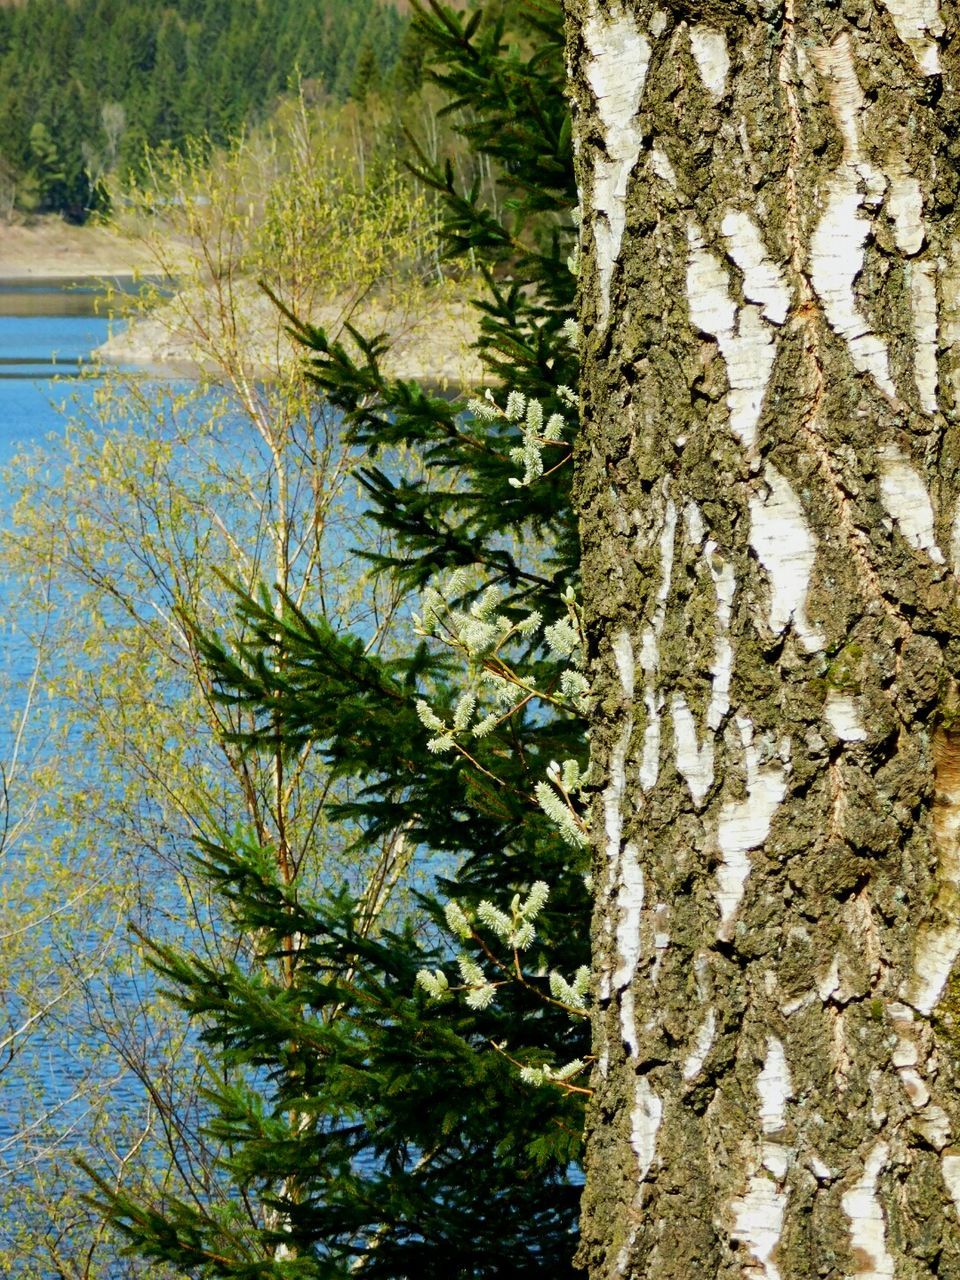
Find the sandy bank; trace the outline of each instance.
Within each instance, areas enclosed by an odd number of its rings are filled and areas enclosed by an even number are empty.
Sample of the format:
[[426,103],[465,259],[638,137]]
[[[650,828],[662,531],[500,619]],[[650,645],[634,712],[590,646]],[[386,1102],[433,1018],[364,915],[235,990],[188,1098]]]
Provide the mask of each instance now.
[[[214,291],[186,290],[144,316],[134,318],[97,350],[96,355],[107,363],[194,374],[200,371],[215,376],[221,371],[242,368],[256,375],[269,376],[303,352],[286,331],[286,321],[254,282],[233,283],[229,308]],[[381,365],[386,374],[459,388],[482,382],[482,369],[471,346],[478,333],[478,316],[462,293],[450,287],[422,288],[403,303],[372,299],[348,308],[341,299],[314,303],[303,318],[325,329],[332,338],[341,335],[348,349],[353,345],[343,328],[345,319],[364,335],[387,334],[390,348]]]
[[35,278],[52,280],[88,277],[124,277],[149,272],[154,269],[153,259],[144,246],[103,227],[74,226],[54,217],[44,217],[22,224],[0,223],[0,278],[15,280]]

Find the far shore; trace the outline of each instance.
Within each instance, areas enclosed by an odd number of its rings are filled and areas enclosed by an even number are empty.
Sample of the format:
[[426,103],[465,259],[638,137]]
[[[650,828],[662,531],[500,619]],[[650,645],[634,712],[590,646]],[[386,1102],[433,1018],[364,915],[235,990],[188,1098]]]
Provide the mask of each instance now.
[[144,246],[100,226],[73,226],[56,217],[43,217],[20,223],[0,223],[0,280],[8,282],[53,282],[97,278],[132,278],[155,269],[150,255]]
[[[49,216],[20,224],[0,224],[0,285],[80,283],[93,280],[118,281],[157,277],[157,261],[146,246],[101,226],[72,226]],[[383,361],[384,371],[391,375],[454,388],[479,384],[484,376],[472,346],[477,334],[477,316],[464,296],[446,289],[432,298],[427,290],[415,311],[384,307],[371,300],[352,313],[349,319],[361,332],[390,334],[392,348]],[[190,314],[206,313],[202,328],[207,330],[211,314],[203,301],[187,294],[123,325],[93,354],[104,362],[181,375],[215,371],[215,362],[205,357],[191,333]],[[252,371],[269,373],[281,354],[286,359],[294,350],[272,305],[252,284],[243,288],[243,361]],[[342,303],[333,298],[307,318],[336,334],[344,318]]]

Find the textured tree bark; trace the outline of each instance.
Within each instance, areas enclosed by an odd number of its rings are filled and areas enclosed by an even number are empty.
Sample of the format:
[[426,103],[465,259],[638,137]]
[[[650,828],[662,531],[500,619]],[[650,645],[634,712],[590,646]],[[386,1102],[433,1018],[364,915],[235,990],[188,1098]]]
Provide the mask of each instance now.
[[583,219],[582,312],[584,430],[578,463],[586,614],[595,680],[595,1059],[581,1258],[593,1278],[960,1277],[960,1107],[951,972],[960,952],[960,631],[955,575],[960,567],[960,281],[957,5],[928,0],[674,0],[566,0]]

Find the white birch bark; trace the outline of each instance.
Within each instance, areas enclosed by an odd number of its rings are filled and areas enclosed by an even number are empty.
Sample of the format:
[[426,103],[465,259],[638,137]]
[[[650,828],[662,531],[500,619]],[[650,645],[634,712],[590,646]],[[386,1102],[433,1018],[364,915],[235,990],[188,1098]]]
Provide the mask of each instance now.
[[854,15],[820,1],[662,9],[641,0],[566,0],[583,223],[582,307],[584,418],[578,480],[586,605],[596,698],[591,740],[601,783],[595,935],[597,1052],[580,1259],[594,1278],[960,1277],[960,1102],[957,1091],[960,930],[960,628],[956,576],[960,569],[960,225],[956,125],[960,77],[956,12],[931,0],[885,0]]

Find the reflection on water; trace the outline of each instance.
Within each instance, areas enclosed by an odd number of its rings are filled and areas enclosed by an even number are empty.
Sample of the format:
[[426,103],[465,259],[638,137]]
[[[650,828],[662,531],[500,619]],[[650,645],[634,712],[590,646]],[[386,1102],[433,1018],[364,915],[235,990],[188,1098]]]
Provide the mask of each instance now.
[[[27,280],[0,280],[0,379],[32,380],[76,376],[89,361],[90,352],[108,337],[109,323],[105,313],[105,299],[108,291],[130,292],[137,287],[131,280],[71,281],[32,278]],[[8,407],[0,400],[0,415]]]
[[[63,399],[53,379],[72,378],[88,370],[91,352],[108,338],[110,323],[103,309],[104,290],[101,285],[30,279],[26,281],[0,280],[0,468],[24,445],[44,439],[51,431],[62,430],[64,420],[55,401]],[[5,495],[0,494],[0,520],[5,514]]]
[[[32,278],[28,280],[0,280],[0,315],[7,317],[50,316],[73,317],[77,316],[88,317],[99,313],[104,295],[104,287],[99,283]],[[124,281],[106,281],[107,287],[123,289],[129,288]]]
[[[76,375],[93,348],[105,340],[109,323],[102,311],[103,289],[89,285],[32,280],[27,282],[0,282],[0,379],[34,380]],[[0,413],[4,416],[9,408],[21,408],[0,400]],[[12,424],[0,423],[0,431]]]
[[46,359],[48,360],[7,358],[0,357],[0,379],[23,379],[34,380],[38,378],[68,378],[78,376],[84,369],[84,361]]

